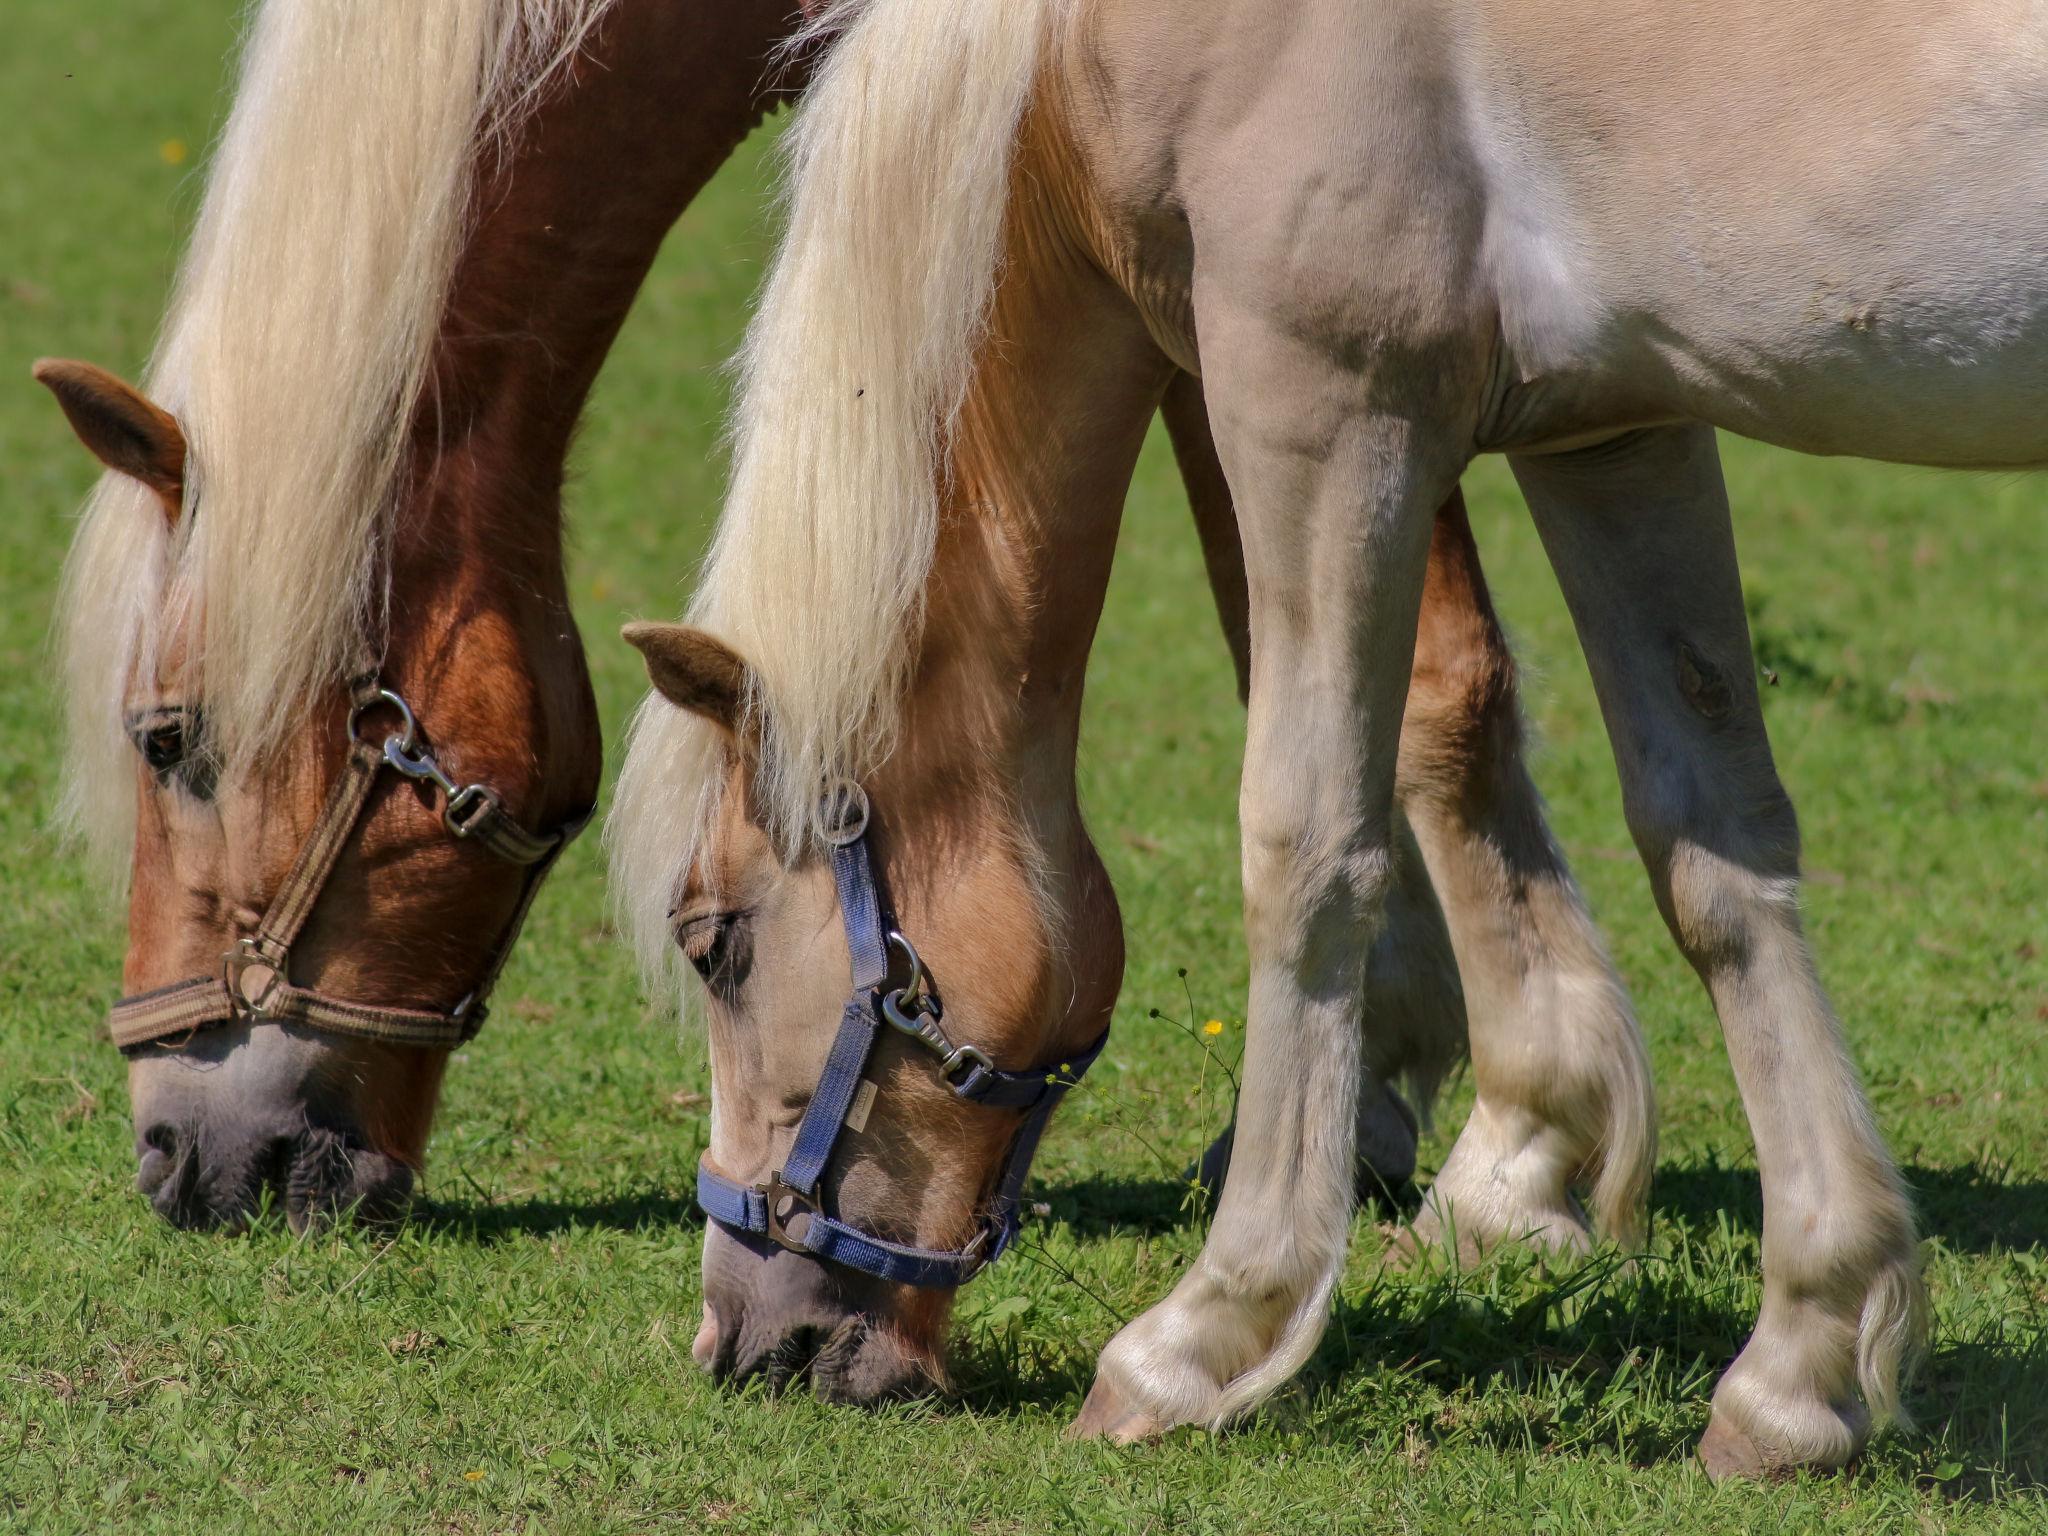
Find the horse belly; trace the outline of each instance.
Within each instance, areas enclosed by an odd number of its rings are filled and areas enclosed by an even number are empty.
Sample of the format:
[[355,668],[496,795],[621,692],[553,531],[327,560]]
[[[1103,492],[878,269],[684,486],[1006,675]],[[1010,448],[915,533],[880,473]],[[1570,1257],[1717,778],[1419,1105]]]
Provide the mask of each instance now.
[[1490,275],[1498,293],[1515,436],[1691,417],[1804,450],[1946,465],[2031,465],[2048,461],[2041,392],[2048,383],[2048,27],[2028,4],[1986,0],[1931,7],[1917,0],[1736,0],[1714,8],[1601,11],[1600,48],[1588,54],[1585,13],[1480,2],[1483,23],[1467,43],[1468,123],[1487,182]]

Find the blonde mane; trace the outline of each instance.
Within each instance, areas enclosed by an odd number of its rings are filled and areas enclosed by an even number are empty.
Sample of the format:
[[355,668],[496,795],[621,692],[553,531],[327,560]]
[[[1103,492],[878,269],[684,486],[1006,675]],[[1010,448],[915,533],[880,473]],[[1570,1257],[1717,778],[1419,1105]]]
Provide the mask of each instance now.
[[[725,510],[687,621],[730,643],[751,665],[750,708],[764,748],[754,786],[771,834],[791,858],[806,846],[821,785],[833,776],[860,778],[888,755],[922,613],[924,584],[933,559],[948,445],[995,284],[1012,149],[1043,49],[1069,0],[841,0],[797,40],[796,48],[836,34],[784,143],[788,226],[739,360],[732,478]],[[716,729],[651,694],[634,719],[608,831],[616,896],[650,978],[673,973],[667,916],[726,778],[723,739]]]
[[313,0],[268,0],[252,19],[237,92],[144,389],[178,418],[190,444],[185,514],[170,535],[150,493],[116,473],[106,476],[87,502],[59,597],[59,644],[68,691],[70,760],[63,817],[122,869],[132,840],[133,772],[120,718],[131,677],[175,634],[191,645],[190,702],[204,703],[209,748],[230,767],[251,762],[297,725],[305,700],[381,650],[384,594],[380,555],[395,516],[408,436],[469,219],[478,161],[519,124],[562,65],[581,48],[613,0],[394,0],[358,7]]

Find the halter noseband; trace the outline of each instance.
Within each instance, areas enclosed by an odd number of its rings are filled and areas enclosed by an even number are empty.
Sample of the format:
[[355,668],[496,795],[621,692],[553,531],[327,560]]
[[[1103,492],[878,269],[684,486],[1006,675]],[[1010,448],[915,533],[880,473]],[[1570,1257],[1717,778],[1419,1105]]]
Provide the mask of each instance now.
[[[486,1019],[486,1000],[506,961],[542,880],[554,861],[589,819],[588,811],[549,835],[532,835],[510,818],[496,792],[481,784],[457,787],[422,741],[416,718],[404,699],[368,673],[352,686],[347,759],[316,824],[254,934],[241,938],[222,955],[221,971],[120,999],[109,1013],[109,1035],[124,1052],[155,1044],[179,1048],[200,1031],[238,1021],[301,1024],[324,1032],[426,1048],[453,1049],[474,1037]],[[290,953],[366,808],[378,776],[387,767],[407,778],[432,783],[445,797],[440,819],[448,832],[526,870],[521,896],[479,982],[450,1010],[371,1005],[333,997],[290,982]],[[364,714],[382,705],[397,711],[402,728],[376,744],[357,733]]]
[[[1018,1233],[1020,1190],[1053,1109],[1099,1056],[1108,1039],[1107,1030],[1077,1056],[1051,1066],[1023,1071],[996,1069],[978,1048],[952,1042],[941,1025],[943,1007],[912,944],[885,922],[867,837],[868,807],[863,791],[849,783],[827,797],[826,814],[838,900],[852,958],[853,987],[827,1060],[784,1165],[765,1185],[742,1185],[699,1163],[697,1199],[708,1218],[734,1233],[765,1237],[785,1248],[892,1282],[927,1288],[956,1288],[1000,1257]],[[821,1184],[860,1092],[868,1060],[885,1025],[914,1041],[937,1059],[940,1077],[959,1099],[989,1108],[1021,1110],[1025,1115],[1010,1146],[995,1200],[976,1236],[962,1249],[933,1250],[887,1241],[824,1213]],[[887,989],[891,948],[907,959],[912,976],[902,987]]]

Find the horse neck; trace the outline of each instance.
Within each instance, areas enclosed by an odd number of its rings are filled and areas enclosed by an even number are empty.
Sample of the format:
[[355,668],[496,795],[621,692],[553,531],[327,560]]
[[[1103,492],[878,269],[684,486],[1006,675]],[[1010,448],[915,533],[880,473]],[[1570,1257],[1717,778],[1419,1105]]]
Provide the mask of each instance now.
[[1104,600],[1126,489],[1152,413],[1172,372],[1128,300],[1097,268],[1069,210],[1075,199],[1064,168],[1029,129],[1013,175],[1000,286],[955,434],[924,621],[899,746],[885,773],[882,802],[937,806],[959,824],[963,849],[1011,849],[1065,958],[1066,1013],[1099,1030],[1120,977],[1122,953],[1114,896],[1081,822],[1073,775],[1086,666]]
[[477,224],[457,265],[426,391],[412,427],[411,477],[392,548],[389,675],[430,695],[480,615],[494,633],[492,664],[516,647],[534,683],[533,711],[552,818],[569,814],[595,793],[595,708],[566,596],[559,501],[565,458],[588,391],[671,224],[776,100],[765,61],[791,27],[783,0],[729,0],[712,7],[681,7],[658,0],[619,0],[592,45],[507,151],[479,175]]

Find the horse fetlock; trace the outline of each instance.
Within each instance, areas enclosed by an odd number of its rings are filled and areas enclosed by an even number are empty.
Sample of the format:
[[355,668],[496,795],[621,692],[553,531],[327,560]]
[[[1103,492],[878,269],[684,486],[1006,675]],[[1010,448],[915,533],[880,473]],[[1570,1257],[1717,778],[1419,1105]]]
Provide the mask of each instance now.
[[1874,1428],[1887,1422],[1910,1429],[1899,1395],[1924,1343],[1927,1311],[1917,1247],[1908,1224],[1887,1234],[1876,1265],[1865,1264],[1858,1282],[1787,1299],[1781,1278],[1767,1270],[1765,1307],[1755,1333],[1716,1388],[1712,1421],[1700,1447],[1701,1458],[1711,1476],[1771,1476],[1802,1468],[1826,1471],[1843,1465],[1863,1448]]
[[1802,1335],[1789,1331],[1767,1336],[1761,1329],[1717,1385],[1709,1428],[1701,1443],[1700,1456],[1710,1476],[1777,1476],[1799,1469],[1832,1470],[1841,1467],[1862,1449],[1870,1434],[1871,1416],[1862,1401],[1851,1392],[1824,1390],[1821,1380],[1842,1375],[1843,1330],[1835,1328]]
[[1581,1138],[1520,1106],[1496,1105],[1481,1097],[1410,1228],[1397,1243],[1397,1255],[1411,1259],[1432,1248],[1455,1254],[1460,1263],[1471,1263],[1499,1244],[1521,1242],[1546,1252],[1577,1255],[1589,1252],[1594,1241],[1586,1217],[1569,1184],[1590,1155]]
[[1071,1433],[1128,1442],[1188,1423],[1220,1429],[1255,1407],[1297,1371],[1322,1335],[1343,1252],[1317,1257],[1301,1246],[1269,1249],[1257,1258],[1248,1246],[1237,1263],[1213,1241],[1169,1296],[1121,1330],[1102,1351],[1094,1387]]

